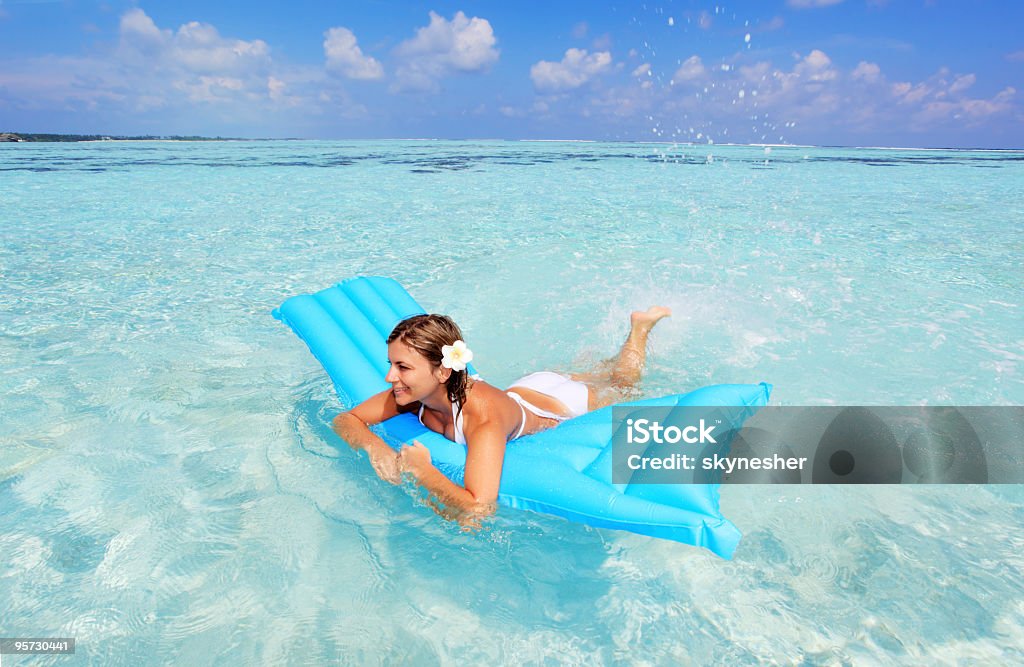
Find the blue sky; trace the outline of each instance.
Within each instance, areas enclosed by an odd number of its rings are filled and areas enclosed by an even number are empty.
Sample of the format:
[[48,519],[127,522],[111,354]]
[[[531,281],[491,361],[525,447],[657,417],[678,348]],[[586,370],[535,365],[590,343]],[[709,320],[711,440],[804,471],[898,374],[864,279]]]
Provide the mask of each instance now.
[[191,134],[254,137],[360,138],[553,138],[738,143],[1024,148],[1024,3],[873,0],[785,0],[754,2],[452,2],[314,1],[236,3],[0,0],[0,131],[126,134]]

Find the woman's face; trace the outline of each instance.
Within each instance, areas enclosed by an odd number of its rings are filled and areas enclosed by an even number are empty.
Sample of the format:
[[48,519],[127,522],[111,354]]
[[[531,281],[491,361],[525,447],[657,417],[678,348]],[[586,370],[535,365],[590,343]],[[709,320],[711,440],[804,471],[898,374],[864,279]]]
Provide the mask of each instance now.
[[390,366],[385,380],[391,384],[397,405],[405,405],[422,400],[430,395],[446,382],[451,371],[434,365],[423,355],[399,340],[395,340],[388,344],[388,358]]

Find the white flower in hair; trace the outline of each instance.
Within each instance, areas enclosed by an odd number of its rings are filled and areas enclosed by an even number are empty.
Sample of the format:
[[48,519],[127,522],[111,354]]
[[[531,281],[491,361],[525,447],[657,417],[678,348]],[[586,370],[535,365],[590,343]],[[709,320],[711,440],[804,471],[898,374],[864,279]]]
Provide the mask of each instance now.
[[443,367],[452,369],[454,371],[464,371],[467,365],[473,358],[473,353],[462,340],[457,340],[451,345],[444,345],[441,349],[443,357],[441,362]]

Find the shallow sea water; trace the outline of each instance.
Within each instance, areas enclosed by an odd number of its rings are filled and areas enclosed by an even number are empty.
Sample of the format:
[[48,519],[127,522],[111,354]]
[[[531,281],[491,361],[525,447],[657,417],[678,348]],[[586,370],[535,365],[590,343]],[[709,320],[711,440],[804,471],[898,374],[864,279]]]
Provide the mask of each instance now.
[[75,657],[3,656],[3,665],[271,664],[688,663],[897,664],[948,663],[1005,664],[1024,661],[1024,494],[1020,486],[726,487],[722,510],[745,534],[732,562],[688,546],[505,509],[487,532],[468,536],[438,518],[406,489],[387,486],[331,432],[326,422],[341,408],[326,376],[302,343],[269,315],[283,299],[357,275],[392,275],[430,311],[450,313],[462,326],[483,376],[499,386],[538,368],[581,369],[616,351],[631,309],[664,302],[676,313],[654,331],[642,392],[653,397],[716,383],[769,381],[775,405],[1019,405],[1024,403],[1024,197],[1024,153],[532,142],[392,142],[0,144],[0,629],[4,636],[74,636],[79,642]]

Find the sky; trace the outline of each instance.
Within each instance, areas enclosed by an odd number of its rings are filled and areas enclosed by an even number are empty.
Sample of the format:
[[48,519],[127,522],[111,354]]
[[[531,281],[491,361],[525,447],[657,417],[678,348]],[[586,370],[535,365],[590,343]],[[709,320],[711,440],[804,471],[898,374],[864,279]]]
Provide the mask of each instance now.
[[0,131],[127,135],[192,135],[261,138],[372,139],[399,138],[484,139],[553,139],[872,146],[1024,148],[1024,3],[938,0],[804,0],[632,2],[572,1],[417,2],[362,0],[266,2],[0,0]]

